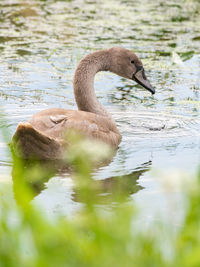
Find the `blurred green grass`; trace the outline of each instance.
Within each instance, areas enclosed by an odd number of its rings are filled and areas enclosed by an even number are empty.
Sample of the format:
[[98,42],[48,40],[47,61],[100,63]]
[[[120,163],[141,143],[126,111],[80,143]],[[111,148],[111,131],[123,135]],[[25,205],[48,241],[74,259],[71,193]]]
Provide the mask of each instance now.
[[[111,200],[112,204],[108,211],[95,204],[100,189],[91,176],[92,162],[95,158],[105,157],[105,153],[102,153],[102,145],[95,149],[95,155],[99,152],[97,157],[92,154],[94,152],[79,138],[73,136],[69,154],[66,160],[73,168],[74,190],[78,191],[80,201],[84,203],[83,208],[72,217],[68,218],[61,217],[51,220],[37,207],[30,202],[34,196],[37,183],[47,176],[47,169],[42,167],[38,162],[27,165],[23,160],[11,153],[13,162],[13,185],[14,199],[11,195],[10,185],[6,183],[0,185],[0,266],[116,266],[200,266],[200,173],[198,173],[195,184],[187,189],[187,205],[183,223],[176,233],[162,222],[149,225],[148,230],[144,230],[141,224],[140,229],[134,227],[137,215],[137,206],[126,201],[126,193],[120,178]],[[2,133],[6,140],[8,135],[5,128]]]

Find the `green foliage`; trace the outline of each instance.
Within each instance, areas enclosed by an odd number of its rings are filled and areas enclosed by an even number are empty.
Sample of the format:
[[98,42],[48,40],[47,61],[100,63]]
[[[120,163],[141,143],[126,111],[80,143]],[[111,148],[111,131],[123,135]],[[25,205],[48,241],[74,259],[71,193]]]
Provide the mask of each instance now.
[[[90,144],[75,135],[71,135],[71,145],[65,159],[73,171],[74,189],[78,196],[78,201],[85,204],[75,216],[68,218],[58,218],[51,220],[44,215],[42,211],[37,208],[31,203],[31,199],[40,191],[42,183],[50,178],[54,172],[54,168],[50,168],[47,162],[43,163],[37,162],[26,162],[18,158],[13,153],[13,181],[12,188],[10,184],[1,185],[0,192],[0,266],[94,266],[195,266],[200,266],[200,174],[198,178],[196,184],[188,193],[188,206],[183,225],[175,234],[173,230],[167,229],[164,224],[154,224],[146,230],[140,229],[136,223],[137,211],[133,204],[126,201],[126,189],[121,178],[117,180],[108,208],[96,204],[101,193],[101,184],[94,181],[91,175],[92,166],[96,161],[105,160],[105,153],[102,153],[102,144]],[[163,236],[167,236],[172,241],[167,242]],[[168,248],[172,253],[166,253],[166,243]],[[108,148],[106,154],[110,154]],[[15,195],[13,199],[12,189]]]

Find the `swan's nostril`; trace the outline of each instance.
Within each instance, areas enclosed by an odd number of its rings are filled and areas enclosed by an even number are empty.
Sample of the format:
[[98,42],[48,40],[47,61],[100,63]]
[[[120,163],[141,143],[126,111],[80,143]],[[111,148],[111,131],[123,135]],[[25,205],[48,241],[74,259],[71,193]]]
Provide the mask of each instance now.
[[147,78],[145,74],[144,69],[142,71],[142,75],[144,80],[147,80]]

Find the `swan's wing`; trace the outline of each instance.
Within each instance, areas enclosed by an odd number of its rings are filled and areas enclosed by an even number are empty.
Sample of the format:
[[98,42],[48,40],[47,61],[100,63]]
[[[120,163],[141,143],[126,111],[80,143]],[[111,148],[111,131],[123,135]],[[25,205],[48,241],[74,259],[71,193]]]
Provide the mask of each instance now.
[[112,145],[117,146],[121,140],[121,136],[114,125],[110,120],[105,117],[100,116],[92,113],[82,111],[62,110],[48,110],[37,114],[29,121],[34,128],[39,131],[52,138],[59,140],[63,140],[66,136],[66,132],[69,130],[75,130],[84,136],[101,140]]
[[67,148],[67,144],[66,135],[67,131],[72,129],[78,131],[81,135],[101,141],[105,142],[114,147],[117,147],[121,139],[121,137],[115,126],[113,122],[107,118],[87,112],[79,111],[72,111],[56,109],[50,109],[36,114],[28,122],[19,124],[16,132],[13,138],[13,144],[15,145],[16,149],[21,148],[20,150],[26,158],[33,157],[45,159],[57,159],[61,157],[63,152]]
[[25,158],[32,158],[49,160],[50,159],[58,159],[61,157],[63,149],[65,148],[65,144],[61,142],[59,142],[53,138],[37,130],[28,122],[22,123],[24,122],[20,122],[18,125],[17,129],[12,139],[11,146],[16,155]]

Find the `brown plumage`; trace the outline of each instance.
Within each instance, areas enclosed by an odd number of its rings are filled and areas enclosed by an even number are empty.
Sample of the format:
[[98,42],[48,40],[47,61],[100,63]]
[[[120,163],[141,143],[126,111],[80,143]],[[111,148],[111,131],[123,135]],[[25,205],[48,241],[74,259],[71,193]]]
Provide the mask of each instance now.
[[20,123],[19,124],[13,138],[14,150],[24,158],[28,158],[32,157],[42,159],[58,159],[62,158],[63,153],[67,148],[68,141],[66,138],[67,131],[74,130],[80,133],[84,137],[105,142],[116,149],[121,140],[121,136],[111,116],[100,103],[96,98],[93,85],[95,74],[100,71],[110,71],[126,78],[134,80],[149,90],[154,94],[154,90],[146,78],[142,64],[138,57],[130,51],[123,48],[115,47],[110,49],[95,52],[86,56],[79,64],[75,72],[73,84],[75,97],[79,110],[51,109],[44,110],[35,114],[28,122]]

